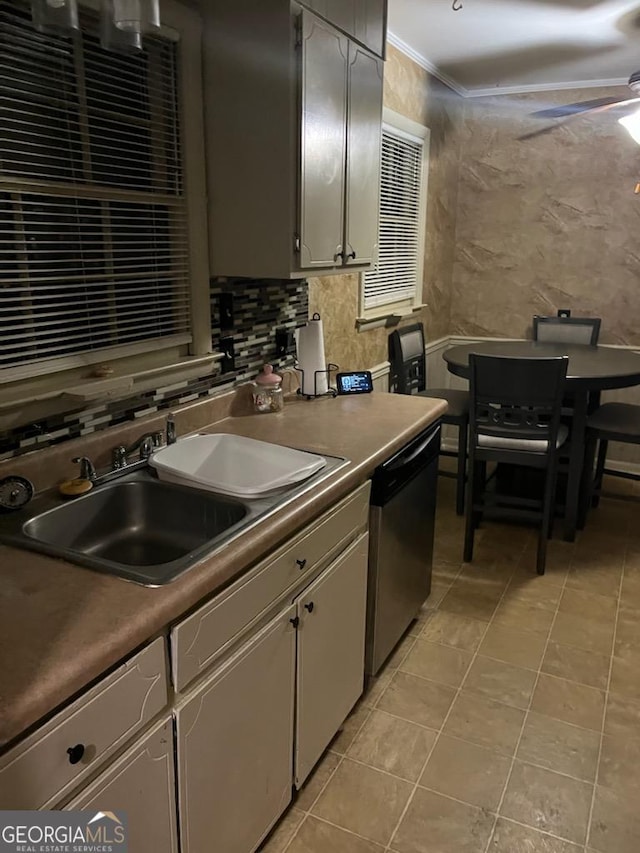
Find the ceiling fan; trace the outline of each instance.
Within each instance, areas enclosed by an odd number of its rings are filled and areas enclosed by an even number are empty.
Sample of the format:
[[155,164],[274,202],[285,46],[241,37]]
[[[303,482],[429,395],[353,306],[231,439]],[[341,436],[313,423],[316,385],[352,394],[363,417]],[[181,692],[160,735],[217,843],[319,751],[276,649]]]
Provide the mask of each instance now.
[[615,114],[619,114],[618,120],[627,130],[635,141],[640,145],[640,70],[633,72],[627,84],[635,96],[627,98],[604,97],[560,106],[538,111],[530,114],[532,118],[553,119],[565,119],[543,127],[517,137],[520,140],[530,139],[550,132],[563,125],[572,118],[583,115],[611,111]]

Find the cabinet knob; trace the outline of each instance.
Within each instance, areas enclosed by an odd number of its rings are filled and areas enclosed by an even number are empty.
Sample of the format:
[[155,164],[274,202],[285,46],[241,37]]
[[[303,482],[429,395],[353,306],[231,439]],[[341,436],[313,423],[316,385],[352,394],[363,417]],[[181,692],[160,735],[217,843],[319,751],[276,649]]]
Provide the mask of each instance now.
[[315,607],[314,602],[310,602],[304,605],[304,606],[306,610],[310,613],[312,613]]
[[297,629],[299,624],[300,620],[298,616],[294,617],[289,620],[293,627]]
[[304,569],[307,563],[306,559],[299,560],[301,559],[297,559],[295,563],[299,566],[300,570]]
[[74,746],[67,749],[67,753],[69,757],[69,763],[73,765],[79,763],[82,759],[84,755],[85,751],[85,746],[82,744],[78,744]]

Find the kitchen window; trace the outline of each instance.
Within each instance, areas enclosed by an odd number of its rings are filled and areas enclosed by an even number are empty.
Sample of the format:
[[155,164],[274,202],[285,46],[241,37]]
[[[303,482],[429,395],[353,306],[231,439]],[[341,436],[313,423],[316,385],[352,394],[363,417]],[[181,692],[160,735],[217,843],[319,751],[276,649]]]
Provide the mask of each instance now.
[[426,214],[427,184],[429,157],[429,129],[385,108],[383,118],[380,195],[380,216],[378,257],[375,267],[361,276],[360,302],[360,317],[366,328],[366,321],[409,313],[421,303]]
[[199,17],[169,0],[163,0],[163,21],[169,24],[157,36],[144,38],[144,51],[134,55],[109,52],[100,47],[97,12],[82,7],[81,33],[71,36],[42,35],[32,27],[29,3],[0,0],[0,349],[0,395],[3,384],[71,370],[77,377],[86,365],[127,357],[130,372],[146,353],[172,363],[188,353],[210,353],[206,241],[198,231],[205,219],[201,101],[199,86]]

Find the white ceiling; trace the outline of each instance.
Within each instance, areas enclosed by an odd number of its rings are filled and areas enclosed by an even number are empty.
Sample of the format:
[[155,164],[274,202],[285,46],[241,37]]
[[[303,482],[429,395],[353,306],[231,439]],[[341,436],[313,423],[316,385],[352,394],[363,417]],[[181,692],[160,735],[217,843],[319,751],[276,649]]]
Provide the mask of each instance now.
[[624,84],[632,72],[640,68],[640,3],[621,0],[455,0],[463,5],[461,11],[452,11],[452,0],[389,0],[389,41],[399,47],[462,94],[477,95],[498,91],[505,92],[536,91]]

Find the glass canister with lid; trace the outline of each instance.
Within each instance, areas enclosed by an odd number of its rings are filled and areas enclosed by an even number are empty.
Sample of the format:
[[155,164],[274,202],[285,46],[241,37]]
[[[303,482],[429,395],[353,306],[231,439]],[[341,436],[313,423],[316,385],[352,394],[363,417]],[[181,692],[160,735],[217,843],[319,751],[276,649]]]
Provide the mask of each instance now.
[[273,367],[269,364],[265,364],[261,372],[252,383],[252,392],[254,407],[255,411],[260,413],[275,412],[283,411],[284,403],[284,398],[282,386],[282,377],[273,371]]

